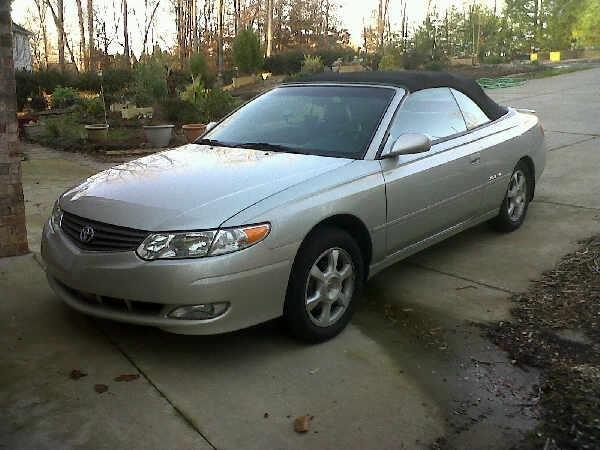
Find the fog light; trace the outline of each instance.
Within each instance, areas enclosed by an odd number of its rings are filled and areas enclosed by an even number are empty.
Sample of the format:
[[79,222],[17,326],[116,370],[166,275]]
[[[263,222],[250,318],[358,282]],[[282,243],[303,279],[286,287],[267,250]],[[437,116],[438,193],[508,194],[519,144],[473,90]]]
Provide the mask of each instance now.
[[221,315],[226,311],[229,306],[229,303],[217,303],[194,305],[182,306],[175,309],[168,314],[168,317],[177,319],[198,320],[212,319]]

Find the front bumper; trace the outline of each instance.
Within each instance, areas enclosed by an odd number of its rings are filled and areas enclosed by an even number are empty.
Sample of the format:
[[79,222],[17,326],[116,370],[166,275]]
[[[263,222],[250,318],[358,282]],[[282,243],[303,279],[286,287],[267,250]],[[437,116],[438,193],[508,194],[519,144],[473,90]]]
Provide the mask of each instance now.
[[[272,249],[267,246],[265,241],[245,250],[222,256],[182,260],[143,261],[133,252],[93,252],[81,250],[61,231],[56,231],[47,223],[44,228],[42,242],[42,257],[45,263],[49,284],[60,298],[71,307],[83,313],[107,319],[143,325],[155,326],[170,332],[185,334],[216,334],[248,327],[280,316],[283,312],[283,306],[292,262],[298,247],[294,245]],[[229,307],[225,313],[215,318],[203,320],[191,320],[168,318],[167,314],[178,306],[228,301]]]

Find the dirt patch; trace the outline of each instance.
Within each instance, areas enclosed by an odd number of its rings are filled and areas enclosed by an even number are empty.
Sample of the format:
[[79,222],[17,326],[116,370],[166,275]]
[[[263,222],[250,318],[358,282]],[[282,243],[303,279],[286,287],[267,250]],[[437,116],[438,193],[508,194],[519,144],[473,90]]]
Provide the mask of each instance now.
[[600,235],[581,243],[579,250],[564,257],[554,270],[546,273],[529,291],[513,297],[516,305],[512,312],[513,318],[510,322],[501,322],[489,329],[488,334],[496,344],[509,353],[516,365],[537,367],[541,370],[541,382],[537,406],[541,420],[535,431],[529,435],[521,448],[549,447],[570,448],[598,448],[600,444]]

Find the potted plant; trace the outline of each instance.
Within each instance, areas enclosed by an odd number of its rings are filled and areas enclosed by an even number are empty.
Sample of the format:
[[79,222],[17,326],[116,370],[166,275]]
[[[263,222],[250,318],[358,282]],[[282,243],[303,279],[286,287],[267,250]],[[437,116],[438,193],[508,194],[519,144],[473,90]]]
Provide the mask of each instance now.
[[[190,70],[192,83],[186,87],[185,91],[181,93],[181,98],[198,109],[206,93],[206,83],[208,80],[208,67],[205,59],[202,54],[195,54],[190,59]],[[206,131],[206,124],[198,122],[196,123],[189,123],[182,125],[182,129],[188,143],[192,143]],[[200,115],[198,110],[198,117]]]
[[[108,132],[109,126],[107,120],[107,116],[102,78],[102,71],[99,71],[101,94],[100,100],[96,98],[92,99],[80,99],[80,108],[83,109],[83,113],[88,116],[95,117],[103,113],[104,119],[104,123],[99,123],[84,125],[87,133],[87,139],[89,142],[98,144],[105,143],[108,139]],[[101,111],[99,111],[100,107],[101,103]]]
[[144,133],[147,141],[150,146],[160,148],[168,146],[171,140],[174,127],[175,124],[165,123],[161,105],[168,97],[167,82],[165,67],[160,64],[157,60],[151,59],[136,66],[134,78],[136,97],[136,105],[143,106],[153,105],[153,111],[150,123],[143,125]]

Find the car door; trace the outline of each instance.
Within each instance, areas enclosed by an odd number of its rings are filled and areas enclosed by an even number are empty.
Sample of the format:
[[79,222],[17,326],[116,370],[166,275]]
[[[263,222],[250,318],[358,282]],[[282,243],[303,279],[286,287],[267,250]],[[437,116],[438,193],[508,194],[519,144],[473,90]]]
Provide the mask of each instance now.
[[381,165],[386,185],[387,209],[387,242],[388,254],[396,253],[404,248],[442,232],[477,215],[480,209],[483,186],[480,148],[477,142],[469,142],[466,124],[462,112],[449,88],[434,88],[411,93],[399,108],[390,126],[384,152],[390,148],[398,137],[405,133],[420,133],[428,135],[432,140],[432,149],[425,153],[382,159]]

